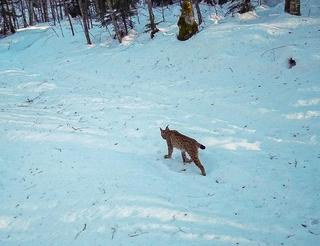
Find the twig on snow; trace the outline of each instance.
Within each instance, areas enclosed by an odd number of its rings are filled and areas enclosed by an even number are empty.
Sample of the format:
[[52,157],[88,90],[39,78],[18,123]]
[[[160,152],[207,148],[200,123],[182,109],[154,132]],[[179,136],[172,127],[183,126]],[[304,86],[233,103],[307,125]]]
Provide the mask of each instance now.
[[297,44],[290,44],[288,45],[284,45],[280,46],[270,49],[267,50],[262,53],[261,52],[261,56],[260,54],[261,58],[264,54],[270,51],[274,51],[274,50],[287,47],[292,46],[297,46]]
[[320,233],[316,233],[310,230],[308,230],[309,233],[317,236],[320,235]]
[[72,126],[71,128],[76,131],[81,129],[79,128],[77,128]]
[[34,184],[24,189],[25,191],[28,190],[29,190],[37,186],[37,184]]
[[26,101],[26,102],[31,104],[32,102],[33,104],[34,100],[38,99],[38,97],[39,99],[42,94],[41,92],[39,95],[31,99],[27,98]]
[[114,238],[115,232],[116,234],[117,228],[115,227],[111,227],[112,233],[111,239],[113,240]]
[[135,232],[127,235],[130,237],[134,237],[139,236],[145,234],[149,233],[148,232],[138,231],[140,232],[137,231]]
[[76,240],[81,233],[86,230],[87,225],[86,224],[85,222],[84,226],[81,231],[78,232],[75,237],[74,240]]
[[178,232],[186,233],[188,233],[179,227],[178,228]]

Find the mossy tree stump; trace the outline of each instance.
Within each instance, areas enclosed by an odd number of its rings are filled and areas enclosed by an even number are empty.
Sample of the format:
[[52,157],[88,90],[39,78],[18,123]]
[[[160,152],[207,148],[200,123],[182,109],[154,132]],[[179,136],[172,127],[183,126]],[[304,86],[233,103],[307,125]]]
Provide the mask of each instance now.
[[179,29],[179,33],[177,37],[179,41],[184,41],[188,39],[198,32],[198,25],[195,20],[191,1],[189,0],[184,0],[182,5],[181,14],[177,24],[178,24]]

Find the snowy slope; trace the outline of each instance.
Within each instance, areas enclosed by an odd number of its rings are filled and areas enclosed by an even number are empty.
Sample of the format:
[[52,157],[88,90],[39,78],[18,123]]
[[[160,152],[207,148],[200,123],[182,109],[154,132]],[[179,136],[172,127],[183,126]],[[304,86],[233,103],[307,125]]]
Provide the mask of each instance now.
[[[166,9],[167,22],[160,24],[161,31],[153,41],[144,33],[142,23],[120,46],[103,30],[93,29],[94,45],[87,47],[80,26],[76,25],[78,31],[75,37],[71,37],[67,23],[63,23],[62,30],[42,25],[21,31],[0,41],[0,245],[264,245],[317,246],[320,240],[320,166],[320,146],[319,142],[320,124],[320,44],[320,3],[313,1],[302,1],[302,17],[285,15],[281,4],[272,8],[263,5],[254,12],[231,18],[216,16],[213,8],[202,6],[206,19],[203,30],[187,42],[176,41],[178,8]],[[167,125],[195,138],[208,147],[199,154],[208,174],[204,178],[194,165],[183,165],[179,151],[175,151],[173,160],[162,159],[167,149],[158,129]],[[292,56],[298,64],[289,70],[286,60]]]

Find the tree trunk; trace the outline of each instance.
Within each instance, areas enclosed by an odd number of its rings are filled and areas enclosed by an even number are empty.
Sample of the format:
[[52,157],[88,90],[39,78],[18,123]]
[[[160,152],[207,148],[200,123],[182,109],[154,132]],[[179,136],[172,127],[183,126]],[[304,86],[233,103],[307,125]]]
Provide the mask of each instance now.
[[82,17],[84,30],[85,35],[87,42],[88,45],[91,45],[92,43],[90,38],[88,24],[89,26],[88,20],[87,7],[87,0],[79,0],[79,5]]
[[75,35],[74,32],[73,26],[72,23],[69,12],[67,7],[66,0],[64,0],[64,9],[66,14],[68,18],[69,23],[73,37]]
[[121,13],[122,20],[125,28],[125,34],[128,35],[128,29],[126,21],[126,15],[123,13]]
[[300,16],[301,15],[300,8],[300,0],[285,0],[285,12],[290,13],[288,14]]
[[199,5],[199,0],[196,0],[195,2],[196,12],[197,10],[198,22],[199,22],[198,25],[201,25],[202,21],[202,16],[201,11]]
[[7,10],[6,11],[7,17],[8,15],[8,22],[10,30],[11,33],[15,33],[15,30],[12,18],[11,19],[12,13],[10,10],[7,0],[2,0],[6,5]]
[[33,24],[33,17],[34,15],[33,4],[32,0],[28,0],[28,4],[29,20],[29,25],[32,26]]
[[23,0],[20,0],[21,11],[24,25],[24,28],[28,27],[27,26],[27,22],[24,10],[24,7]]
[[122,35],[120,33],[117,21],[114,13],[111,14],[112,22],[113,23],[117,38],[118,38],[119,43],[123,42],[122,41]]
[[41,22],[45,22],[45,19],[43,7],[44,2],[42,0],[40,3],[39,1],[38,12],[41,18]]
[[54,6],[57,19],[60,24],[60,19],[58,7],[58,4],[56,0],[52,0],[54,1]]
[[291,0],[290,3],[290,14],[299,16],[301,15],[300,10],[300,0]]
[[284,10],[286,13],[290,13],[290,1],[292,0],[285,0],[285,9]]
[[164,9],[164,4],[163,0],[161,2],[162,19],[164,23],[165,22]]
[[156,27],[155,20],[152,8],[152,2],[151,0],[147,0],[148,6],[149,18],[150,20],[151,38],[153,38],[155,33],[159,31],[160,30]]
[[54,8],[52,0],[50,0],[50,5],[51,13],[54,23],[55,26],[56,24],[56,17]]
[[96,0],[96,9],[99,16],[102,21],[104,18],[104,16],[106,12],[106,5],[104,0]]
[[18,22],[17,17],[15,9],[15,5],[13,1],[11,1],[11,3],[12,16],[14,27],[15,29],[19,29],[19,20]]
[[48,8],[48,4],[47,0],[44,0],[43,3],[42,8],[43,6],[43,10],[44,18],[45,22],[49,22]]
[[[116,36],[120,44],[122,41],[122,35],[120,34],[118,25],[115,15],[115,11],[111,13],[111,18],[116,34]],[[112,8],[111,0],[107,0],[107,3],[108,9],[113,11],[113,6]]]
[[88,6],[87,10],[88,10],[87,14],[88,12],[88,23],[90,23],[90,25],[88,24],[89,29],[92,29],[93,28],[93,24],[92,17],[93,15],[91,6]]
[[4,5],[4,3],[5,2],[1,1],[1,14],[3,19],[3,23],[2,34],[5,35],[6,35],[7,31],[7,26],[6,21],[7,23],[6,17],[6,13]]
[[63,11],[62,4],[62,0],[59,0],[59,6],[60,18],[62,21],[63,17]]

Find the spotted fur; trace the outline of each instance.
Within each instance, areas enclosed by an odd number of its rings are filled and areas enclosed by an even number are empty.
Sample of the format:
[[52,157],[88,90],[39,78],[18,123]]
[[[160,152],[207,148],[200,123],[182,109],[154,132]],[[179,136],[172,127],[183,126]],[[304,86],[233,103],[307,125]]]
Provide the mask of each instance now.
[[[166,158],[170,158],[172,157],[173,149],[174,148],[181,150],[182,159],[184,163],[190,163],[193,161],[195,164],[200,170],[202,175],[206,177],[206,172],[204,168],[199,159],[198,153],[198,149],[205,149],[205,146],[199,143],[194,139],[184,135],[175,130],[170,130],[168,126],[164,129],[164,130],[160,128],[162,139],[166,140],[168,149],[168,154],[163,157]],[[186,154],[187,152],[191,159],[187,158]]]

